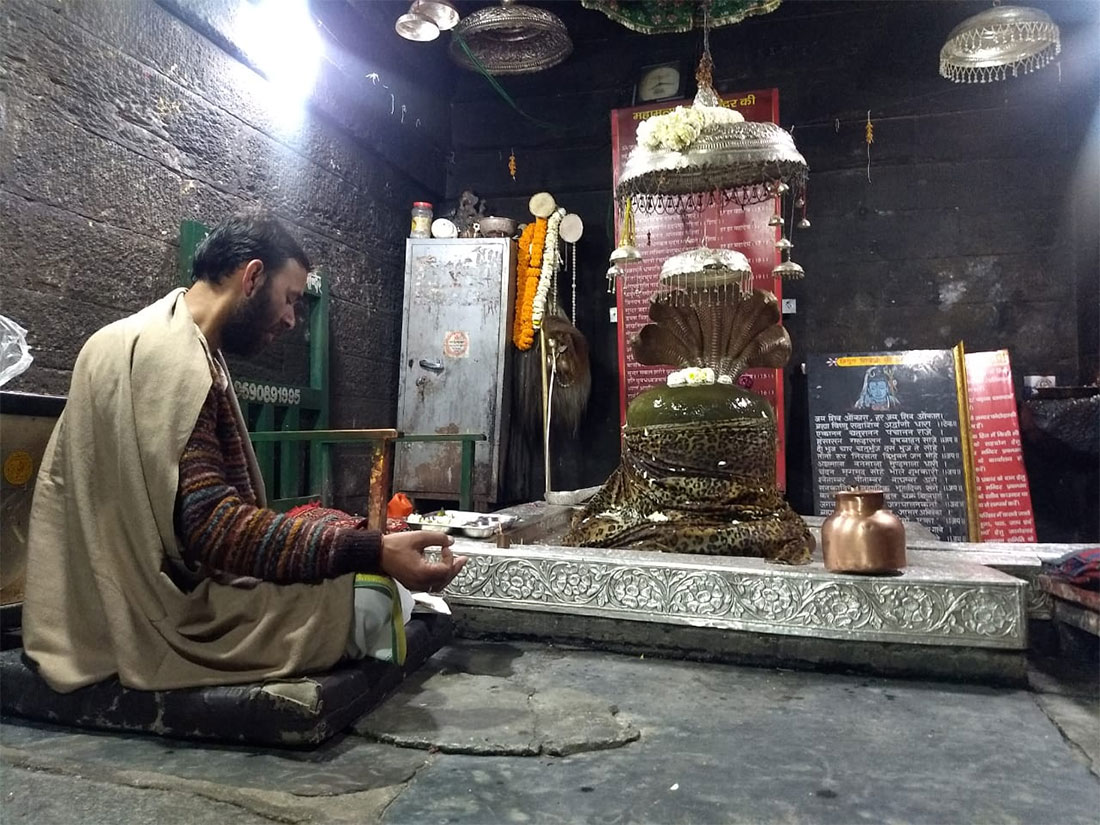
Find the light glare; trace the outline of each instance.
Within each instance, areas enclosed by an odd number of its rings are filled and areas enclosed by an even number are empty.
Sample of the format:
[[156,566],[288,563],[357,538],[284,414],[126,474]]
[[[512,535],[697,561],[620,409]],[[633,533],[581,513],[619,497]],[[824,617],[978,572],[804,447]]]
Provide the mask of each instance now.
[[309,11],[307,0],[242,0],[236,20],[237,43],[248,58],[267,78],[272,86],[272,100],[278,102],[281,108],[302,108],[312,92],[322,56],[322,42]]

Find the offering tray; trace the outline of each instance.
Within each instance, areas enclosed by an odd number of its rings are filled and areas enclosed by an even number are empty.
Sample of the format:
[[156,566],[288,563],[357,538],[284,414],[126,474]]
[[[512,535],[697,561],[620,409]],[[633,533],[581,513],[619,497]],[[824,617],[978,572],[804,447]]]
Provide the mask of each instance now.
[[517,520],[516,516],[487,514],[468,511],[443,509],[425,515],[411,514],[406,520],[407,524],[418,529],[433,530],[446,533],[461,533],[472,538],[486,538],[508,528]]

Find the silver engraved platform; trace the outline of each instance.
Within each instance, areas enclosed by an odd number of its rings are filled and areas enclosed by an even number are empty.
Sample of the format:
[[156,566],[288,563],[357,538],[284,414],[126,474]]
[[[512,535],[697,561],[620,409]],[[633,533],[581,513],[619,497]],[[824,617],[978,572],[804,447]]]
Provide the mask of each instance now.
[[825,570],[819,559],[802,567],[777,565],[751,558],[691,556],[638,551],[527,545],[501,549],[484,542],[458,539],[453,551],[469,556],[471,561],[445,592],[450,603],[461,605],[591,616],[624,620],[830,639],[1020,650],[1027,648],[1027,582],[974,562],[957,560],[935,550],[909,550],[909,567],[898,576],[874,577],[834,574]]
[[1071,544],[983,543],[951,543],[935,541],[917,541],[908,543],[911,549],[948,554],[953,559],[984,565],[1021,579],[1027,582],[1027,614],[1030,619],[1047,620],[1052,619],[1053,601],[1050,594],[1040,589],[1036,583],[1043,561],[1058,558],[1076,546]]

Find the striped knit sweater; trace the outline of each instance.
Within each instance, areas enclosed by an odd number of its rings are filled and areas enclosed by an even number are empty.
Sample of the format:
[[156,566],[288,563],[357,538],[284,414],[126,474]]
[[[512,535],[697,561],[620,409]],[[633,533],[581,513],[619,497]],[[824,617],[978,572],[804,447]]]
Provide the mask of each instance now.
[[184,559],[191,567],[285,584],[310,583],[355,572],[379,572],[381,533],[361,528],[365,522],[337,511],[317,508],[302,516],[293,517],[256,506],[256,497],[248,473],[244,449],[228,395],[215,381],[203,406],[193,432],[181,456],[175,517],[176,531],[184,546]]

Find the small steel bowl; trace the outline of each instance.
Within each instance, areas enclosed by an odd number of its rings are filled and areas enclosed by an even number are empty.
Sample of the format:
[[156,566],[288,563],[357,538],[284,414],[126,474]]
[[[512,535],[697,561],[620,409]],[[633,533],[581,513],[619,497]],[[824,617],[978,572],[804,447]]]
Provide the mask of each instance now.
[[514,219],[503,217],[493,217],[483,217],[478,219],[480,234],[484,237],[512,237],[516,234],[517,223]]

